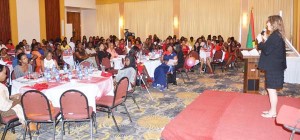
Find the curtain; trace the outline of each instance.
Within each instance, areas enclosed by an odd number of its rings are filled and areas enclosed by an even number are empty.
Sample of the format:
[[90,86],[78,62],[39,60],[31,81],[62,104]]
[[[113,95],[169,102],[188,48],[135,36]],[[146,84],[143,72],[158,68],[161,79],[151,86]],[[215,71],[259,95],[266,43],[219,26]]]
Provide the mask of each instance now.
[[173,0],[147,0],[147,1],[125,2],[124,5],[124,20],[125,22],[124,27],[125,29],[129,29],[130,32],[134,32],[136,37],[140,37],[142,41],[143,40],[145,40],[151,33],[151,35],[155,34],[161,39],[165,39],[167,36],[175,34],[173,32]]
[[7,40],[12,38],[11,35],[11,30],[10,17],[9,0],[1,0],[0,3],[0,26],[1,24],[0,29],[1,33],[0,34],[0,41],[1,39],[6,46]]
[[117,3],[113,4],[111,4],[97,5],[96,10],[97,8],[97,24],[99,31],[99,36],[101,36],[105,38],[107,38],[111,35],[114,35],[119,36],[119,15],[120,17],[119,10],[119,4]]
[[222,35],[225,41],[229,37],[233,36],[238,40],[240,33],[240,19],[241,7],[240,0],[204,0],[206,1],[200,0],[180,0],[180,20],[179,24],[180,36],[184,36],[189,38],[191,36],[197,38],[204,34],[206,38],[208,34],[219,36],[217,35]]
[[266,26],[266,23],[268,16],[273,15],[279,15],[279,11],[282,10],[282,16],[285,28],[285,35],[287,38],[287,39],[291,40],[292,35],[290,34],[293,32],[291,32],[293,20],[292,12],[293,8],[293,0],[266,0],[268,1],[262,0],[249,0],[248,2],[249,10],[249,14],[252,7],[253,9],[254,19],[255,33],[257,34],[261,32],[263,28],[267,27]]

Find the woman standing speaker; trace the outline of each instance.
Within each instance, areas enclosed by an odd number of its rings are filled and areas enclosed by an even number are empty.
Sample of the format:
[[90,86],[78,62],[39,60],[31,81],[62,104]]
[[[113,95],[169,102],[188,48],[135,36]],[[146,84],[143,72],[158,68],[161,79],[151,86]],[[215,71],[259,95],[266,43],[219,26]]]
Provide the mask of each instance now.
[[265,76],[266,86],[269,96],[270,105],[270,109],[262,112],[261,116],[265,118],[272,118],[276,117],[277,113],[276,114],[278,98],[277,95],[277,90],[283,88],[284,78],[284,71],[287,67],[286,62],[286,52],[284,38],[285,38],[284,33],[284,25],[281,16],[277,15],[273,15],[268,17],[267,24],[267,32],[263,34],[264,35],[260,34],[257,36],[258,46],[258,47],[261,51],[261,53],[258,66],[259,69],[265,71]]

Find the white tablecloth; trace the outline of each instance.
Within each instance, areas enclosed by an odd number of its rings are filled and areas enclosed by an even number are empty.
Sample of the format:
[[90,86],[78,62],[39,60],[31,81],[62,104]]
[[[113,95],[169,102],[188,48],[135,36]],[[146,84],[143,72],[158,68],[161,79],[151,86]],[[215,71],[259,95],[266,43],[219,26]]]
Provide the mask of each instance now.
[[300,84],[300,75],[299,71],[300,67],[300,57],[287,57],[287,69],[285,70],[284,77],[284,82],[289,83],[296,83]]
[[154,72],[157,67],[161,64],[161,62],[158,58],[158,60],[141,60],[141,61],[145,66],[147,70],[150,77],[154,77]]
[[[100,81],[102,82],[94,83],[89,83],[73,82],[61,83],[61,85],[51,88],[43,90],[42,91],[52,103],[54,107],[60,107],[60,102],[59,104],[60,97],[65,90],[74,89],[79,90],[85,94],[88,100],[89,104],[90,107],[91,105],[95,111],[96,107],[95,98],[99,98],[103,95],[111,95],[113,96],[114,87],[113,85],[113,81],[112,77],[103,77],[101,78],[106,78]],[[23,79],[21,78],[17,79],[12,81],[12,95],[19,93],[23,94],[26,91],[31,89],[29,88],[24,88],[24,86],[33,85],[34,83],[43,81],[43,79],[39,79],[35,81],[25,83],[21,82],[18,82]]]
[[70,67],[74,67],[74,63],[75,65],[73,55],[68,55],[70,56],[63,56],[63,60],[68,64],[69,64]]

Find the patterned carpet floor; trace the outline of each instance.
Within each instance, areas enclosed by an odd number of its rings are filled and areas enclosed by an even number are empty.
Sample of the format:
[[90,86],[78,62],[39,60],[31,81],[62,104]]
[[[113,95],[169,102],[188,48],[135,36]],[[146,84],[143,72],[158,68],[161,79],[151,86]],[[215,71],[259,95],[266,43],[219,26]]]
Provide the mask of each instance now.
[[[97,127],[98,125],[97,134],[94,130],[94,139],[105,140],[155,140],[160,139],[160,134],[166,124],[179,113],[200,94],[205,90],[214,90],[227,91],[242,92],[243,86],[243,73],[241,68],[238,70],[231,69],[222,73],[220,70],[216,70],[215,74],[200,74],[197,72],[189,72],[190,82],[184,83],[180,75],[177,75],[178,79],[178,84],[177,86],[170,84],[168,89],[162,92],[152,88],[150,88],[152,99],[151,101],[149,95],[145,90],[138,87],[135,95],[140,108],[139,110],[130,97],[126,103],[133,122],[130,122],[126,114],[122,113],[124,111],[123,107],[119,107],[115,113],[117,122],[121,131],[118,132],[111,117],[107,118],[107,113],[101,112],[97,112]],[[90,131],[88,123],[71,123],[71,130],[69,135],[66,128],[66,135],[64,135],[64,139],[68,139],[72,140],[77,139],[90,139]],[[284,84],[284,88],[279,93],[280,96],[288,96],[298,98],[300,97],[300,84]],[[33,132],[33,139],[43,140],[52,139],[52,129],[51,124],[42,124],[39,135]],[[22,139],[22,131],[21,126],[17,126],[15,135],[9,131],[6,137],[7,140]],[[260,92],[263,96],[267,94],[264,88],[264,79],[262,75],[260,82]],[[60,140],[61,134],[61,123],[56,128],[56,138]],[[0,125],[0,135],[2,135],[4,126]],[[29,139],[28,134],[26,139]]]

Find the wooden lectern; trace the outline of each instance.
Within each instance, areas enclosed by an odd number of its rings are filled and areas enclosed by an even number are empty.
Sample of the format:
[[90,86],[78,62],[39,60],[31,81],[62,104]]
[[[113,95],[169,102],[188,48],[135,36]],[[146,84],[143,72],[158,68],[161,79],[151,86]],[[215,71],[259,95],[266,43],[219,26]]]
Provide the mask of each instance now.
[[259,77],[260,79],[258,67],[259,56],[244,56],[243,54],[243,58],[245,62],[244,71],[244,81],[243,92],[246,93],[254,93],[258,94],[259,92]]

